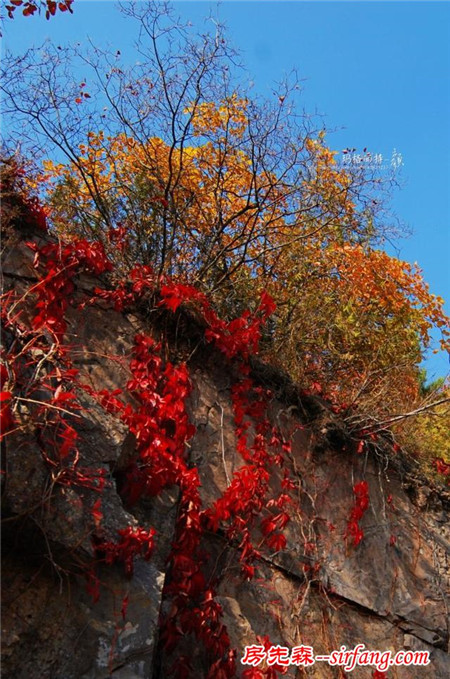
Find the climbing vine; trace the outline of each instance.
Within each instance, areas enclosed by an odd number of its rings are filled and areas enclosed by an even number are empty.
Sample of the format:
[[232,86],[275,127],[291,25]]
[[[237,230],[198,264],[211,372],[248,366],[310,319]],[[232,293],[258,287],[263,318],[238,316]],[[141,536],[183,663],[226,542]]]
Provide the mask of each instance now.
[[[218,580],[207,575],[208,556],[202,542],[207,531],[224,538],[237,554],[241,578],[252,581],[263,556],[281,552],[289,545],[286,530],[294,512],[300,512],[298,486],[290,474],[291,443],[269,412],[275,394],[252,378],[252,358],[257,355],[264,328],[277,306],[266,290],[261,293],[256,307],[231,320],[222,320],[205,294],[196,288],[155,273],[150,266],[138,265],[111,287],[105,282],[114,269],[102,243],[77,238],[58,243],[47,240],[43,245],[31,240],[25,244],[34,254],[35,276],[3,295],[1,316],[5,341],[1,357],[1,398],[2,438],[6,440],[20,430],[35,438],[53,485],[90,489],[94,498],[87,507],[91,523],[92,562],[84,567],[87,589],[95,602],[101,595],[100,565],[122,564],[126,576],[132,576],[136,558],[151,559],[159,535],[153,526],[124,525],[113,538],[104,531],[103,491],[112,482],[104,467],[84,464],[81,437],[76,424],[84,410],[81,395],[88,394],[100,407],[120,420],[135,439],[135,452],[116,481],[124,505],[130,509],[142,499],[156,497],[169,487],[178,487],[179,496],[177,520],[163,593],[166,604],[161,619],[160,645],[175,659],[170,671],[174,677],[189,677],[189,659],[175,652],[182,639],[191,634],[204,648],[208,664],[206,679],[226,679],[236,676],[236,654],[222,620],[223,609],[216,598]],[[193,388],[188,362],[169,360],[163,344],[147,333],[136,333],[128,366],[130,378],[117,390],[93,389],[73,366],[67,312],[100,303],[118,311],[132,310],[144,300],[152,309],[168,316],[180,314],[180,307],[190,307],[203,331],[203,340],[223,356],[234,376],[230,391],[239,463],[228,478],[224,492],[206,507],[201,498],[199,469],[191,463],[188,452],[196,430],[190,419],[188,401]],[[370,503],[368,483],[363,479],[353,485],[353,504],[342,540],[349,539],[355,550],[364,538],[362,523]],[[275,662],[264,668],[244,670],[244,678],[274,678],[287,670]],[[371,431],[360,431],[354,446],[357,455],[369,450],[378,437]],[[42,233],[46,220],[37,202],[29,202],[29,218]],[[85,291],[79,284],[81,275],[95,276],[99,285]],[[304,566],[305,577],[314,577],[321,565],[313,560]],[[125,244],[126,232],[109,234],[118,248]],[[305,537],[305,552],[314,552]],[[125,618],[127,603],[126,597],[121,610]]]
[[[270,425],[267,413],[270,392],[254,384],[250,376],[250,356],[257,353],[261,329],[276,306],[266,292],[254,314],[246,310],[239,318],[227,322],[220,319],[203,293],[190,286],[155,277],[150,267],[137,267],[112,289],[96,287],[92,296],[78,294],[77,282],[81,274],[100,276],[113,270],[102,244],[77,238],[64,244],[48,242],[39,247],[33,240],[26,243],[33,252],[37,279],[19,291],[10,291],[3,296],[2,319],[6,341],[2,356],[2,439],[32,426],[53,483],[87,488],[99,495],[90,507],[94,561],[86,570],[87,588],[95,602],[101,594],[96,565],[123,564],[126,575],[132,576],[135,558],[150,559],[158,536],[154,529],[128,525],[117,531],[116,540],[106,539],[103,529],[102,492],[110,482],[103,468],[83,465],[76,423],[83,409],[79,394],[88,393],[103,409],[121,419],[136,440],[136,454],[123,472],[119,490],[126,506],[131,507],[144,496],[154,497],[170,486],[178,486],[180,494],[176,532],[168,562],[170,574],[163,593],[171,605],[162,622],[161,643],[168,653],[175,649],[181,636],[192,633],[203,645],[211,661],[207,677],[235,677],[235,655],[221,617],[222,609],[215,599],[215,584],[207,580],[203,567],[207,558],[200,545],[205,530],[223,533],[239,553],[243,577],[252,579],[260,552],[253,546],[249,531],[258,519],[265,545],[274,552],[287,546],[282,532],[290,517],[283,509],[291,500],[284,491],[278,498],[269,498],[269,482],[275,467],[283,467],[283,449],[288,447],[277,428]],[[67,314],[70,307],[81,308],[102,301],[121,311],[131,306],[147,293],[153,294],[155,306],[174,314],[182,304],[195,304],[205,323],[205,342],[213,344],[229,361],[239,361],[242,378],[231,388],[238,449],[244,464],[235,471],[225,492],[209,507],[204,507],[199,492],[200,480],[198,470],[190,465],[186,445],[196,432],[187,413],[187,402],[192,386],[187,365],[163,359],[162,345],[149,335],[136,334],[129,369],[131,377],[121,389],[96,391],[82,380],[71,359]],[[175,677],[187,669],[185,661],[178,659],[172,668]],[[251,421],[256,422],[254,433],[250,434]],[[278,512],[269,516],[273,506]]]

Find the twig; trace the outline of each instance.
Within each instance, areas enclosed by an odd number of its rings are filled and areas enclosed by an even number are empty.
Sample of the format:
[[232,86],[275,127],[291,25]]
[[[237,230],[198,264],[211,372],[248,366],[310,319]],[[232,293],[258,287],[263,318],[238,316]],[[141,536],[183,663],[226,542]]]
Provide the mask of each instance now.
[[225,457],[225,453],[224,430],[224,411],[222,406],[216,400],[215,404],[220,408],[221,412],[221,438],[222,458],[223,464],[226,477],[227,481],[227,486],[231,486],[231,481],[227,470]]
[[76,414],[58,406],[56,406],[47,402],[44,402],[32,399],[21,397],[16,397],[17,400],[20,401],[33,403],[55,409],[62,412],[66,414],[77,418],[82,419],[80,415]]
[[388,425],[415,416],[438,406],[450,402],[450,396],[428,405],[423,406],[407,413],[393,417],[383,421],[375,423],[377,424],[369,430],[372,432],[376,432],[380,431]]

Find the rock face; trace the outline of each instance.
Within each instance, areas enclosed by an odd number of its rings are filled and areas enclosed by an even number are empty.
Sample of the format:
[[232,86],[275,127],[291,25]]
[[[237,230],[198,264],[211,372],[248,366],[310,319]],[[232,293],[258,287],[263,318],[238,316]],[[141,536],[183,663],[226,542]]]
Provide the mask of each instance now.
[[[316,656],[362,644],[372,651],[426,650],[431,654],[428,666],[386,668],[387,677],[445,679],[449,676],[449,562],[450,530],[448,493],[417,477],[398,459],[391,462],[383,447],[358,455],[343,423],[322,403],[312,397],[303,401],[292,386],[255,364],[253,379],[273,391],[269,417],[293,443],[285,463],[294,482],[298,501],[284,532],[288,546],[274,553],[264,548],[253,579],[245,580],[238,566],[237,546],[220,531],[203,535],[202,545],[232,648],[236,649],[237,677],[247,668],[240,663],[245,646],[257,643],[257,637],[269,637],[271,645],[313,647]],[[52,478],[32,432],[21,431],[7,435],[4,480],[2,660],[4,679],[166,679],[173,661],[160,638],[160,615],[168,605],[162,592],[169,576],[167,560],[175,534],[180,494],[175,486],[153,499],[145,498],[132,507],[125,506],[120,492],[120,471],[133,456],[136,443],[121,420],[107,414],[88,393],[78,394],[84,408],[76,422],[83,465],[100,469],[108,480],[101,499],[106,533],[112,538],[124,525],[154,527],[157,538],[151,560],[136,558],[132,575],[125,575],[122,564],[97,564],[100,594],[94,603],[87,571],[95,556],[92,543],[92,511],[99,493],[94,489],[65,485]],[[193,390],[189,398],[189,413],[197,431],[188,446],[189,465],[199,471],[203,507],[208,507],[224,493],[242,462],[237,451],[231,392],[235,368],[216,350],[205,347],[191,357],[189,365]],[[121,314],[99,304],[71,310],[68,317],[73,362],[92,388],[114,390],[128,380],[127,364],[136,332],[158,335],[159,329],[145,313]],[[32,253],[19,242],[6,255],[4,265],[5,288],[19,288],[36,275],[31,265]],[[356,545],[344,536],[355,497],[353,487],[364,478],[368,485],[369,506],[360,521],[365,537]],[[289,666],[284,676],[345,677],[344,669],[319,661],[309,668]],[[207,677],[201,646],[193,637],[186,637],[179,646],[193,667],[193,676]],[[281,468],[272,475],[273,497],[278,496],[283,474]],[[355,667],[352,677],[373,677],[374,667]],[[77,282],[80,289],[92,289],[96,282],[87,278]],[[255,524],[253,544],[263,543]]]

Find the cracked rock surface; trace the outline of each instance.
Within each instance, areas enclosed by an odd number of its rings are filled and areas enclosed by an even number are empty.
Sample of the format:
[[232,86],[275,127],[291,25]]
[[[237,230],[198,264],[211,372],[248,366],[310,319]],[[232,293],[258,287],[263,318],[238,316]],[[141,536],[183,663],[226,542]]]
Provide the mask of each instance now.
[[[238,554],[221,533],[206,535],[202,544],[217,579],[217,596],[232,645],[237,651],[238,677],[243,669],[239,661],[245,646],[256,642],[256,636],[269,636],[272,644],[313,646],[317,655],[362,643],[370,650],[428,650],[431,658],[429,666],[417,668],[395,667],[387,674],[398,679],[446,679],[450,674],[449,638],[450,544],[449,497],[445,490],[426,486],[424,479],[407,479],[400,469],[382,464],[374,457],[356,456],[322,435],[319,424],[275,397],[271,407],[271,418],[294,433],[288,463],[292,477],[298,481],[300,507],[285,529],[287,548],[282,552],[264,555],[253,581],[244,581],[237,566]],[[137,559],[132,577],[125,577],[122,566],[101,567],[99,600],[94,604],[81,569],[92,557],[92,516],[86,509],[97,499],[93,490],[49,485],[48,473],[33,439],[20,433],[7,438],[7,472],[3,495],[4,515],[2,647],[2,676],[6,679],[166,679],[173,658],[165,657],[159,641],[159,614],[164,605],[162,590],[168,576],[166,562],[175,531],[179,497],[177,488],[125,509],[117,489],[117,475],[134,453],[134,439],[114,416],[105,414],[87,395],[82,395],[85,411],[77,426],[83,463],[103,468],[108,481],[102,500],[108,536],[127,524],[155,528],[158,538],[150,562]],[[242,462],[236,451],[229,366],[211,350],[211,355],[192,360],[190,371],[194,388],[189,401],[190,414],[197,431],[188,450],[190,463],[199,469],[203,506],[209,505],[222,494]],[[124,315],[97,306],[70,312],[70,331],[76,352],[72,359],[95,389],[116,389],[128,377],[125,364],[107,357],[129,357],[135,333],[154,331],[142,314]],[[364,539],[354,548],[344,538],[355,482],[364,478],[369,486],[370,506],[363,519]],[[20,286],[20,277],[33,277],[30,254],[20,243],[8,254],[4,268],[6,286]],[[320,663],[302,673],[290,667],[285,677],[311,676],[326,679],[340,676],[337,668]],[[193,639],[183,641],[200,678],[204,676],[200,649]],[[372,670],[356,667],[351,676],[362,679],[372,677]],[[280,478],[275,478],[274,494],[279,491]]]

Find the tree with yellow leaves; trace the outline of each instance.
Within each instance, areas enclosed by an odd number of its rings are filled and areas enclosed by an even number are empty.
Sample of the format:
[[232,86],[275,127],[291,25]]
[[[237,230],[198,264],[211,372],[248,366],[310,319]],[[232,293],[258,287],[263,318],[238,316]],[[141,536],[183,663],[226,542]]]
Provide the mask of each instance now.
[[[230,316],[255,305],[262,288],[270,291],[278,308],[264,342],[264,355],[287,371],[303,388],[319,391],[350,412],[352,420],[361,426],[368,414],[381,420],[414,410],[420,399],[420,360],[434,326],[442,330],[442,350],[449,350],[449,331],[442,300],[432,295],[417,269],[390,256],[379,248],[388,227],[380,210],[383,182],[360,167],[341,167],[326,143],[325,131],[309,117],[296,115],[287,84],[271,103],[251,99],[231,77],[234,55],[220,26],[213,35],[194,36],[159,4],[128,5],[122,10],[139,23],[139,52],[143,61],[127,70],[118,55],[96,50],[89,56],[62,49],[43,56],[32,52],[23,59],[8,59],[4,71],[5,100],[20,128],[21,145],[40,142],[45,159],[33,182],[44,196],[53,229],[65,235],[77,235],[102,241],[122,274],[138,262],[205,290],[222,312]],[[67,75],[77,57],[91,74],[81,82],[70,81]],[[126,247],[115,248],[113,234],[126,233]]]

